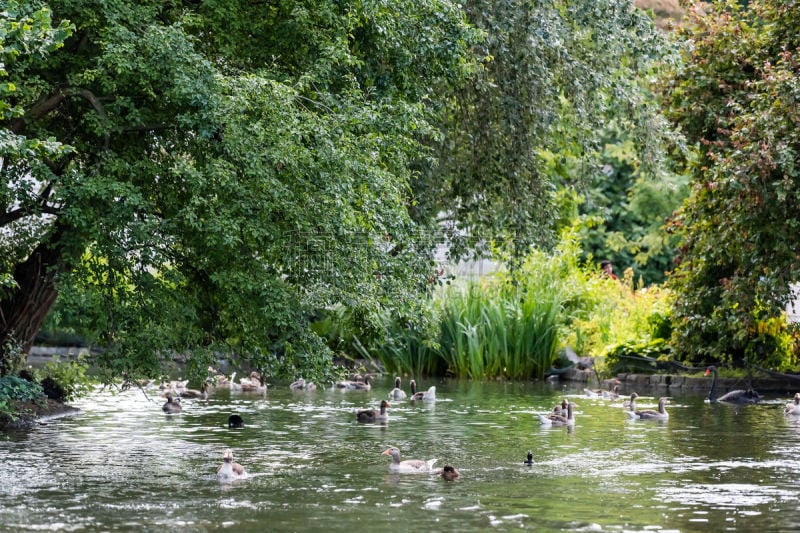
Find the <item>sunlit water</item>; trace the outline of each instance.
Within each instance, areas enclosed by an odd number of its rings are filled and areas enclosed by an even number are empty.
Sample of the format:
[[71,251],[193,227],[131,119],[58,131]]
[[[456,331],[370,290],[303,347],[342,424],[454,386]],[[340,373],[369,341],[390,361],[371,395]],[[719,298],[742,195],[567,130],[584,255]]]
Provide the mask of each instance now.
[[[120,392],[101,390],[74,404],[83,411],[77,416],[52,421],[22,432],[0,433],[0,530],[139,531],[211,531],[228,528],[233,531],[516,531],[799,531],[800,421],[783,417],[782,408],[788,396],[756,406],[738,407],[705,404],[701,396],[672,397],[668,422],[629,421],[620,402],[587,398],[577,384],[438,382],[435,405],[393,400],[388,425],[366,425],[355,422],[355,409],[375,407],[394,385],[388,379],[374,384],[372,392],[292,392],[284,385],[272,387],[265,396],[218,392],[207,401],[185,400],[182,415],[163,415],[157,389],[149,399],[139,390]],[[437,467],[453,464],[462,475],[451,483],[434,475],[389,473],[390,458],[380,453],[390,446],[400,447],[404,458],[437,459]],[[575,429],[540,427],[535,413],[547,411],[565,396],[577,403]],[[244,480],[222,485],[214,474],[227,447],[250,473]],[[227,416],[235,412],[245,417],[245,429],[227,429]],[[640,391],[639,408],[656,406],[652,391]],[[533,450],[535,465],[523,465],[528,449]]]

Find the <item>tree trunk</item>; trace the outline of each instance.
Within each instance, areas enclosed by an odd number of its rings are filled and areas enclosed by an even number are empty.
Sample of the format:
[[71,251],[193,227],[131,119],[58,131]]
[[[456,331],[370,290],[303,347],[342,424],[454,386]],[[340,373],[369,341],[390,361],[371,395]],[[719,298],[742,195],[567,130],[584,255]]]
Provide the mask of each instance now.
[[24,366],[26,357],[43,322],[54,303],[57,296],[55,281],[57,274],[66,270],[66,266],[62,260],[61,249],[57,244],[62,233],[61,229],[56,229],[48,238],[37,246],[25,261],[17,265],[13,274],[18,287],[12,290],[10,296],[0,301],[0,376],[17,372]]

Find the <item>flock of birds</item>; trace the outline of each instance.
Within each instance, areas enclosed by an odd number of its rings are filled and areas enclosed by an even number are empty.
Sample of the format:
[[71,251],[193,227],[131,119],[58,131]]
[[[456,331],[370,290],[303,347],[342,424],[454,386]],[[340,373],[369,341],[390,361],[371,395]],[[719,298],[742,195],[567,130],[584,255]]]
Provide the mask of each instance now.
[[[166,400],[162,408],[166,414],[182,413],[180,398],[206,399],[212,390],[223,388],[233,391],[265,393],[267,386],[258,372],[252,372],[248,377],[236,382],[234,372],[229,378],[209,367],[209,377],[199,390],[187,389],[187,381],[173,381],[160,385]],[[391,405],[390,400],[436,402],[436,386],[431,386],[425,391],[417,391],[415,380],[409,381],[410,393],[406,393],[401,387],[401,378],[396,376],[393,389],[388,393],[388,398],[381,401],[378,409],[366,409],[355,411],[356,422],[386,424],[389,419],[388,409]],[[712,403],[754,404],[762,401],[762,396],[750,388],[730,391],[720,397],[716,396],[718,369],[712,365],[706,369],[705,375],[714,374],[707,400]],[[657,409],[637,409],[636,402],[640,396],[634,391],[623,404],[630,419],[666,421],[670,418],[665,406],[670,402],[668,397],[660,397]],[[401,460],[401,452],[397,447],[390,447],[381,454],[391,456],[390,471],[398,473],[433,473],[435,460]],[[575,426],[574,404],[565,399],[550,412],[537,415],[542,426]],[[233,451],[228,449],[223,452],[223,462],[216,471],[220,481],[229,481],[243,478],[247,475],[244,467],[233,460]],[[369,376],[362,377],[357,375],[350,380],[335,382],[334,388],[343,391],[369,391],[372,387]],[[615,380],[611,382],[608,390],[596,389],[583,389],[587,396],[614,400],[620,398],[620,382]],[[783,408],[786,415],[800,416],[800,392]],[[301,378],[290,384],[290,389],[297,391],[316,391],[316,385]],[[444,479],[451,481],[459,477],[459,473],[452,465],[447,465],[436,473]],[[228,420],[228,428],[244,428],[244,421],[240,415],[232,414]],[[529,450],[525,464],[531,466],[533,462],[533,454]]]
[[[252,372],[248,378],[242,378],[237,384],[234,372],[229,378],[209,366],[209,377],[203,382],[200,390],[187,388],[188,381],[177,380],[163,383],[159,386],[166,400],[161,409],[168,414],[177,414],[182,412],[181,398],[207,399],[213,390],[228,389],[232,391],[265,393],[267,386],[258,372]],[[408,400],[414,402],[436,402],[436,387],[432,386],[424,391],[417,391],[415,379],[409,382],[410,394],[402,390],[400,377],[395,377],[394,388],[388,393],[388,400],[382,400],[379,409],[367,409],[355,411],[356,422],[385,424],[389,419],[387,408],[391,407],[389,400]],[[393,459],[388,468],[392,473],[433,473],[436,460],[401,459],[400,450],[394,446],[382,452]],[[243,466],[235,461],[232,449],[226,449],[223,454],[223,462],[216,471],[219,480],[226,482],[244,478],[247,474]],[[351,380],[336,381],[333,388],[343,391],[371,391],[370,376],[355,375]],[[316,391],[316,385],[301,378],[289,385],[290,390],[301,391]],[[451,481],[459,477],[459,473],[452,465],[446,465],[436,473],[445,480]],[[237,429],[244,428],[244,420],[239,414],[231,414],[228,420],[228,428]]]

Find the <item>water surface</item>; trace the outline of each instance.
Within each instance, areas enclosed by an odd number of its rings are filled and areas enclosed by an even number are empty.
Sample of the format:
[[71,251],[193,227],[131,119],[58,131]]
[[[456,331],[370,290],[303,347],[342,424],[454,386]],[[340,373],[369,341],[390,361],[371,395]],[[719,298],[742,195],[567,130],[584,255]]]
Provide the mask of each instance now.
[[[378,405],[394,384],[388,378],[375,383],[371,392],[293,392],[285,385],[273,386],[265,396],[219,392],[206,401],[185,400],[182,415],[164,415],[158,390],[118,392],[100,389],[76,403],[81,415],[48,422],[30,430],[0,434],[0,530],[133,531],[343,531],[358,528],[364,531],[686,531],[800,531],[800,510],[797,489],[800,474],[800,419],[786,419],[781,410],[788,398],[773,398],[759,406],[708,405],[701,396],[672,397],[668,422],[629,421],[621,402],[587,398],[578,384],[445,382],[421,382],[422,389],[436,383],[438,400],[433,404],[393,401],[388,425],[357,424],[354,410]],[[403,475],[389,473],[389,457],[380,454],[391,445],[400,448],[404,458],[436,459],[438,468],[451,463],[462,473],[452,483],[433,475]],[[577,404],[575,429],[540,427],[535,413],[548,411],[565,396]],[[250,473],[247,479],[221,485],[214,473],[227,447]],[[228,430],[226,417],[235,412],[245,417],[245,429]],[[639,407],[655,407],[657,398],[639,390]],[[529,449],[534,453],[534,466],[522,464]]]

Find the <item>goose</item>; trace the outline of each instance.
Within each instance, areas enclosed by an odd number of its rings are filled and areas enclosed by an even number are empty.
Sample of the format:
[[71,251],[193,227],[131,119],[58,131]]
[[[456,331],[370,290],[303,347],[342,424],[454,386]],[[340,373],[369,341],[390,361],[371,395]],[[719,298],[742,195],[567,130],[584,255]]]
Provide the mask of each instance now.
[[247,475],[242,465],[233,461],[233,453],[231,449],[226,449],[223,455],[223,462],[217,470],[217,475],[221,481],[227,481],[244,478]]
[[623,402],[623,407],[629,407],[627,408],[631,411],[635,411],[636,409],[636,405],[635,407],[636,399],[640,396],[635,392],[633,392],[630,397],[630,399]]
[[394,389],[389,392],[389,399],[394,400],[405,400],[407,397],[406,393],[401,389],[401,379],[399,376],[395,378],[395,385]]
[[174,380],[170,381],[164,381],[159,385],[159,389],[163,391],[176,391],[181,389],[185,389],[189,382],[189,380]]
[[789,415],[800,415],[800,393],[796,393],[792,402],[787,403],[784,409],[784,414]]
[[541,425],[550,426],[573,426],[575,422],[572,403],[568,403],[567,408],[567,416],[552,414],[544,415],[540,414],[538,415]]
[[353,379],[347,380],[335,381],[335,388],[343,390],[350,390],[355,389],[357,383],[363,382],[364,378],[359,374],[354,374]]
[[589,397],[595,398],[600,397],[607,399],[616,399],[618,396],[620,382],[616,379],[609,383],[609,390],[599,389],[591,389],[585,388],[584,390],[585,394]]
[[240,415],[236,414],[231,414],[228,419],[228,427],[233,429],[237,429],[244,428],[244,423],[243,419]]
[[317,386],[312,382],[306,382],[304,378],[300,378],[290,384],[289,388],[292,390],[296,390],[315,391]]
[[363,381],[358,381],[352,382],[352,387],[348,390],[363,391],[367,391],[371,390],[370,376],[365,376]]
[[267,385],[264,382],[259,372],[253,371],[250,375],[250,379],[246,380],[244,379],[240,380],[241,390],[243,392],[266,393],[267,389]]
[[172,393],[168,392],[166,395],[167,401],[162,407],[163,411],[168,414],[176,414],[182,412],[182,406],[179,397],[174,397]]
[[445,465],[438,475],[444,479],[448,481],[452,481],[459,477],[459,473],[453,466],[449,465]]
[[431,472],[432,468],[436,461],[436,459],[426,461],[422,460],[400,460],[400,450],[395,447],[391,447],[383,452],[382,455],[390,455],[392,458],[392,462],[389,469],[393,472],[402,473],[427,473]]
[[551,414],[559,415],[563,415],[564,412],[566,412],[568,407],[569,403],[567,399],[563,399],[561,403],[554,406],[554,407]]
[[416,392],[416,384],[415,380],[411,380],[410,383],[411,394],[410,399],[413,401],[427,401],[432,402],[436,400],[435,394],[436,392],[436,387],[432,386],[426,391]]
[[738,404],[753,404],[757,403],[761,400],[761,396],[755,391],[749,388],[747,390],[739,389],[731,391],[716,399],[716,386],[718,374],[716,366],[712,365],[705,370],[705,376],[709,376],[709,373],[713,373],[713,377],[711,386],[708,397],[710,403],[722,402]]
[[200,390],[192,389],[186,389],[179,393],[180,398],[193,398],[197,399],[204,400],[208,399],[209,382],[202,382]]
[[387,407],[391,407],[391,404],[386,400],[382,400],[380,404],[380,412],[373,409],[361,410],[356,413],[357,422],[368,423],[388,422]]
[[228,388],[232,391],[240,391],[242,390],[242,386],[240,383],[236,383],[235,379],[236,375],[236,372],[233,372],[227,382]]
[[652,420],[668,420],[669,416],[665,409],[667,401],[666,397],[659,398],[658,410],[632,410],[626,411],[628,415],[631,419]]

